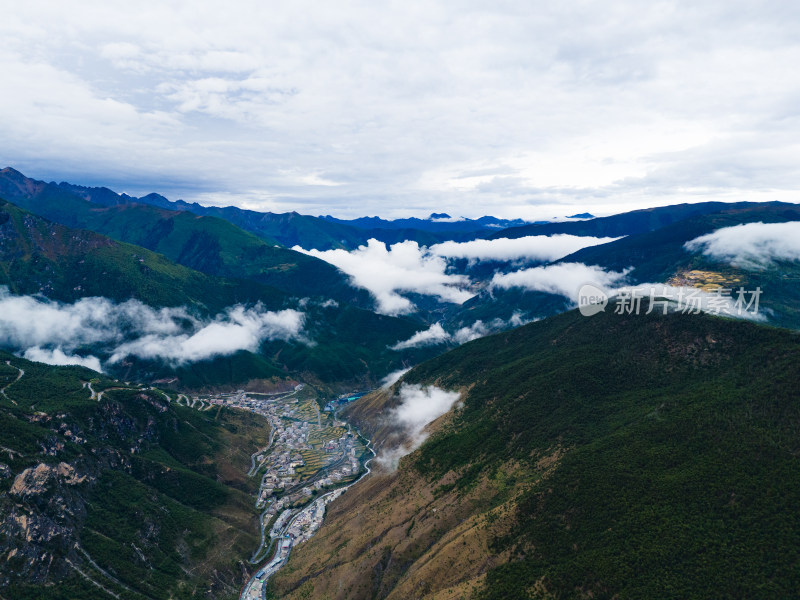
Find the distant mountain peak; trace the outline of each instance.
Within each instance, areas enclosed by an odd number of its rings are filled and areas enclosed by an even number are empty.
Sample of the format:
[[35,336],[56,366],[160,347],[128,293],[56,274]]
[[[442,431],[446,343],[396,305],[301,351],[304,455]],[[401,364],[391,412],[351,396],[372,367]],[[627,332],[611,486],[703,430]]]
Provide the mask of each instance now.
[[586,212],[582,213],[579,213],[574,215],[570,215],[566,218],[573,219],[591,219],[596,218],[593,214]]
[[445,219],[450,219],[452,218],[449,214],[445,213],[431,213],[429,217],[429,220]]

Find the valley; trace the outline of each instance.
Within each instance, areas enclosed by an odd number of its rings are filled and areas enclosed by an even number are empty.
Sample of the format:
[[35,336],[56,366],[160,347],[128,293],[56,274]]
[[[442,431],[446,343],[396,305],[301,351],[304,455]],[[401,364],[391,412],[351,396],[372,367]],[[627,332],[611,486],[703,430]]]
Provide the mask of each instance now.
[[[94,600],[98,594],[125,600],[299,600],[326,598],[341,600],[524,600],[555,597],[690,597],[720,590],[755,598],[785,595],[796,584],[791,567],[798,529],[782,506],[797,499],[797,337],[787,329],[798,325],[798,260],[786,239],[800,220],[795,204],[761,203],[681,205],[571,222],[508,226],[507,237],[492,229],[500,221],[373,220],[346,221],[279,215],[136,202],[103,190],[47,184],[5,169],[0,175],[0,190],[11,191],[17,205],[0,200],[0,434],[0,565],[0,596],[34,600]],[[597,282],[619,303],[628,285],[667,284],[696,299],[740,287],[758,290],[762,309],[733,320],[698,299],[695,311],[659,297],[663,311],[609,309],[587,317],[574,310],[576,285]],[[370,229],[336,243],[336,235],[375,225],[395,246],[373,240],[348,252]],[[291,223],[297,252],[263,236]],[[326,252],[305,253],[322,230]],[[737,565],[737,579],[719,577],[727,564]],[[731,249],[742,232],[757,242]]]
[[0,600],[765,600],[800,598],[800,77],[800,2],[458,2],[435,0],[392,2],[61,2],[6,2],[0,22],[3,93],[0,106]]
[[367,464],[374,455],[367,441],[347,423],[336,416],[336,407],[347,403],[348,393],[325,404],[325,411],[321,412],[317,393],[309,386],[298,383],[292,391],[268,394],[239,392],[224,394],[188,397],[180,395],[187,406],[203,411],[225,408],[250,412],[266,419],[270,425],[269,441],[266,446],[253,453],[247,476],[259,482],[254,505],[259,510],[260,544],[248,562],[258,569],[245,586],[241,596],[243,600],[262,599],[267,582],[287,561],[293,548],[310,539],[322,524],[327,504],[338,498],[352,485],[370,472]]

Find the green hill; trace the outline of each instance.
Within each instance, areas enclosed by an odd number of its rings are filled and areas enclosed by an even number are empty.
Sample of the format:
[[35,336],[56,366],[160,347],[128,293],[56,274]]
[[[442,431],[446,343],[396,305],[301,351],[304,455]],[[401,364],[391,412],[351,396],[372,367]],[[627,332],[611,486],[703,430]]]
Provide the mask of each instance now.
[[258,356],[247,351],[178,368],[155,361],[130,360],[116,368],[120,377],[145,381],[178,377],[180,384],[192,388],[240,385],[251,380],[292,377],[327,383],[357,383],[361,385],[380,379],[388,372],[399,367],[401,358],[386,347],[412,335],[424,326],[416,321],[378,315],[353,303],[327,304],[311,301],[300,307],[297,298],[252,279],[228,278],[205,274],[170,261],[162,255],[88,231],[69,228],[36,216],[0,199],[0,285],[7,285],[13,294],[28,295],[38,294],[64,302],[73,302],[84,297],[101,296],[120,302],[135,298],[152,307],[185,306],[205,317],[211,317],[236,303],[253,304],[260,302],[268,311],[299,307],[306,316],[305,332],[312,343],[292,342],[265,343]]
[[[316,537],[293,553],[289,564],[273,580],[275,598],[471,598],[480,599],[579,598],[771,598],[796,596],[800,590],[800,517],[794,507],[800,502],[800,391],[800,338],[792,332],[702,315],[626,316],[605,313],[586,319],[574,311],[459,347],[410,371],[402,381],[461,391],[463,405],[436,424],[437,433],[403,461],[397,472],[372,477],[343,496]],[[397,398],[385,393],[362,398],[349,411],[365,430],[380,430]]]
[[[161,391],[133,388],[78,367],[50,367],[0,353],[0,500],[0,597],[22,600],[90,600],[114,596],[128,600],[193,598],[234,599],[247,575],[246,559],[258,545],[258,516],[251,501],[256,482],[246,477],[251,455],[269,438],[269,424],[256,415],[225,409],[201,412],[171,403]],[[99,401],[91,398],[87,383],[105,392]]]
[[125,204],[104,206],[92,203],[56,185],[30,179],[11,169],[4,169],[0,182],[0,196],[33,213],[69,227],[89,230],[160,253],[176,263],[210,275],[249,280],[276,288],[293,297],[318,296],[371,309],[372,301],[367,291],[351,287],[347,276],[326,262],[270,243],[222,219],[198,216],[187,212],[178,212],[141,204]]
[[204,312],[215,312],[238,302],[261,302],[272,308],[283,306],[287,299],[283,292],[257,283],[210,276],[174,263],[163,256],[137,246],[118,242],[92,232],[73,229],[42,219],[0,199],[0,285],[7,285],[15,294],[39,294],[68,303],[87,296],[103,296],[120,302],[133,298],[153,306],[193,306]]

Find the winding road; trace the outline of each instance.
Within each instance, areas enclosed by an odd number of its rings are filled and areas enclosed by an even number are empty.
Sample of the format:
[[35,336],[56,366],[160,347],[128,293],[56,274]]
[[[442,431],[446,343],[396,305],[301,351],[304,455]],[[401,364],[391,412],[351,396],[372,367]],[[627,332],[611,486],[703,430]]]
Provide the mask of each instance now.
[[16,379],[5,386],[0,390],[0,392],[3,396],[17,406],[17,403],[9,398],[6,393],[6,389],[7,389],[12,385],[18,382],[25,374],[24,370],[11,364],[10,360],[5,362],[7,365],[18,370],[19,371],[18,375]]

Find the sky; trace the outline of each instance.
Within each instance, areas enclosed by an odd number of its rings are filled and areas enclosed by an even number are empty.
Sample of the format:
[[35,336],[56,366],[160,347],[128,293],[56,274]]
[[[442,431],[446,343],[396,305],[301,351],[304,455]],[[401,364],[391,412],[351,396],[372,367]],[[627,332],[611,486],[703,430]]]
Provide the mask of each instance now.
[[795,200],[800,183],[800,34],[800,4],[786,1],[596,2],[516,1],[288,2],[53,2],[0,0],[0,71],[4,87],[0,99],[0,166],[11,166],[34,178],[108,187],[137,196],[156,191],[173,199],[270,211],[337,215],[424,216],[434,211],[472,217],[490,213],[500,217],[551,218],[586,211],[601,215],[650,206],[709,200]]

